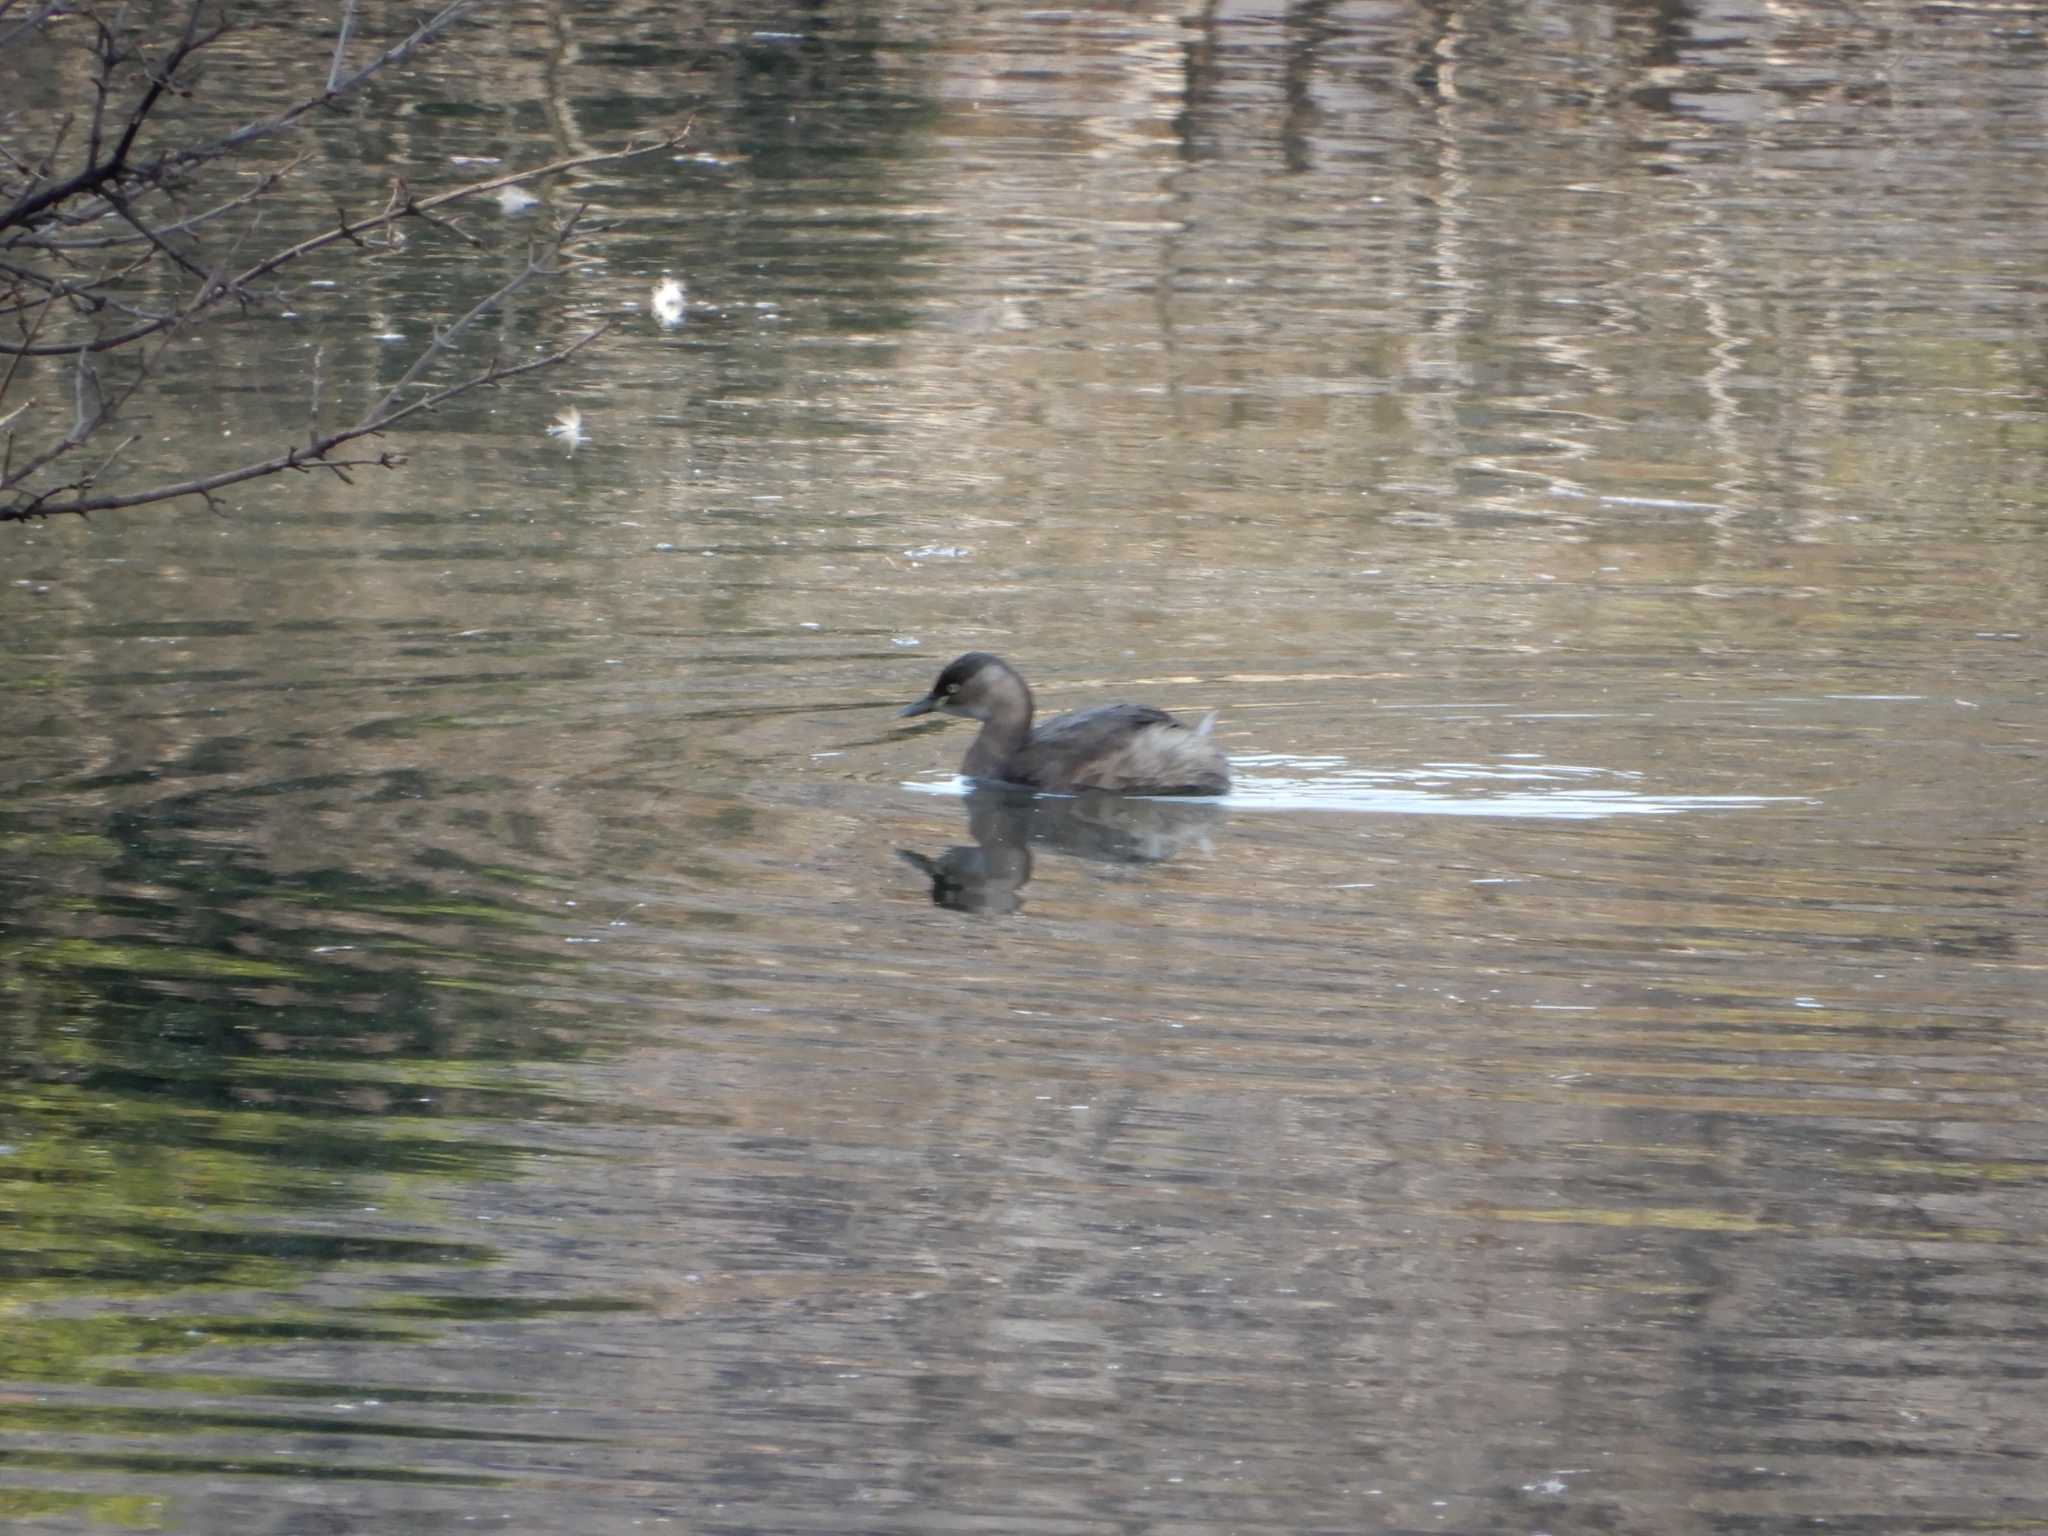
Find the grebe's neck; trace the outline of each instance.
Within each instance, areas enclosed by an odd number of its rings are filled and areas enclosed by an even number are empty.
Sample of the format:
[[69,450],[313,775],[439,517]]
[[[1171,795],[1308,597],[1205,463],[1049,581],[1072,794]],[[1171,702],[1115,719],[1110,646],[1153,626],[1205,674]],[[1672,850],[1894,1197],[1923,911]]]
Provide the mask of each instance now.
[[976,712],[983,722],[962,766],[965,776],[975,778],[1000,778],[1002,766],[1023,748],[1029,737],[1035,702],[1023,678],[1005,665],[995,677],[986,675],[994,668],[984,670]]

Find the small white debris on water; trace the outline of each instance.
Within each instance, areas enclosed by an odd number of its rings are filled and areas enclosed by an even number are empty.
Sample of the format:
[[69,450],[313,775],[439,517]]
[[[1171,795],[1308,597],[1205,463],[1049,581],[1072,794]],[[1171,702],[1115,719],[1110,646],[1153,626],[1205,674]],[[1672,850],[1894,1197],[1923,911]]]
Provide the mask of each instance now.
[[553,423],[546,429],[547,435],[565,440],[572,452],[577,445],[588,441],[588,435],[583,431],[580,410],[570,405],[558,413]]
[[903,648],[914,648],[921,645],[921,641],[915,637],[899,636],[892,638],[891,644]]
[[654,316],[664,328],[672,328],[684,323],[687,305],[685,289],[677,279],[665,276],[652,290],[650,305]]
[[496,200],[502,213],[509,216],[515,216],[537,205],[541,200],[521,186],[513,185],[498,189]]

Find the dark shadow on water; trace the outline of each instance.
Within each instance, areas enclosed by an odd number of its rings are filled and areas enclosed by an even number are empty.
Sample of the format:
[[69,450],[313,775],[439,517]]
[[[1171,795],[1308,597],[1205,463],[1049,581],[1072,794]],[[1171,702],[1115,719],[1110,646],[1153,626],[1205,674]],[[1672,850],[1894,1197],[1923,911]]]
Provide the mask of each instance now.
[[965,799],[971,844],[957,845],[934,857],[902,849],[898,855],[929,877],[934,904],[973,913],[1008,914],[1022,909],[1021,889],[1033,876],[1033,844],[1070,856],[1117,864],[1165,863],[1190,848],[1204,847],[1225,816],[1215,801],[1150,799],[1095,793],[1071,797],[1038,795],[1010,788],[978,786]]

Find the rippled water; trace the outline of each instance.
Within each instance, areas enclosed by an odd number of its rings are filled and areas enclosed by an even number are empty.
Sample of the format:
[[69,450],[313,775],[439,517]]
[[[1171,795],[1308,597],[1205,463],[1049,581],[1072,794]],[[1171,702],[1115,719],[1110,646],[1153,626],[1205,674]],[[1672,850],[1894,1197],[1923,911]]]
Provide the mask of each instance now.
[[[558,374],[441,412],[397,477],[274,484],[235,503],[0,531],[0,882],[0,1520],[36,1530],[1947,1532],[2048,1526],[2043,812],[2045,20],[2032,8],[1962,6],[586,7],[506,6],[415,73],[431,105],[327,123],[323,188],[370,166],[436,185],[461,157],[567,155],[694,114],[683,155],[544,194],[611,220],[570,285],[522,302],[504,335],[531,346],[614,316],[621,330]],[[178,376],[147,451],[178,467],[301,429],[312,349],[339,393],[376,394],[489,276],[424,236],[413,261],[337,265]],[[1217,802],[1006,800],[953,779],[968,731],[893,718],[966,648],[1011,655],[1051,709],[1136,697],[1218,720],[1240,783]],[[689,283],[681,325],[647,311],[664,273]],[[514,253],[533,215],[477,216]]]

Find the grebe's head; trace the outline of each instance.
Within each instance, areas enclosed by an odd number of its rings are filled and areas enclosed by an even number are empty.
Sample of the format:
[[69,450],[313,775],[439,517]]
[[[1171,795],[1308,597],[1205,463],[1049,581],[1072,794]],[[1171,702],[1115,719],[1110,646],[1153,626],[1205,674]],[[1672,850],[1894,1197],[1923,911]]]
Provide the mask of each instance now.
[[1019,702],[1029,709],[1029,695],[1020,676],[1006,663],[990,653],[974,652],[957,657],[940,674],[927,695],[899,711],[899,717],[920,716],[934,711],[987,722],[993,714],[1013,712]]

